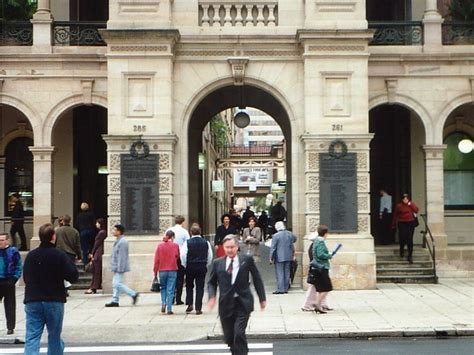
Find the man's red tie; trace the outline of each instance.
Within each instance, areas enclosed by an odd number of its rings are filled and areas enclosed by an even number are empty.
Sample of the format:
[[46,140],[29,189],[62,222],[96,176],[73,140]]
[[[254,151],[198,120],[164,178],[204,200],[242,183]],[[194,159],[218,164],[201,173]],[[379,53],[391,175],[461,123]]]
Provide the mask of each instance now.
[[231,263],[230,263],[228,268],[227,269],[227,273],[231,275],[232,275],[233,269],[233,259],[231,259]]

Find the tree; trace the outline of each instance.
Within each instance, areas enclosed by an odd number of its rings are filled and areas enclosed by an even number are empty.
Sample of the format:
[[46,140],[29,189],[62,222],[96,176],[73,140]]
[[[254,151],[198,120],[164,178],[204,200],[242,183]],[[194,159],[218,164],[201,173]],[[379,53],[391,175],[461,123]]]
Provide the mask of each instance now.
[[449,13],[454,21],[474,21],[474,0],[452,0],[449,6]]
[[2,0],[1,15],[1,19],[8,21],[29,21],[32,17],[37,7],[37,1],[33,0]]

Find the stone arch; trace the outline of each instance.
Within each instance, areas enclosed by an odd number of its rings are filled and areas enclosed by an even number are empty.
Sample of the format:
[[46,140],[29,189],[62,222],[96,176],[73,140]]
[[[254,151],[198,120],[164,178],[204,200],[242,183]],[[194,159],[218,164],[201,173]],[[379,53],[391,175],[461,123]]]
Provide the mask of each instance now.
[[454,110],[463,105],[473,102],[473,97],[470,92],[469,94],[464,94],[457,97],[453,99],[445,105],[440,114],[439,119],[435,127],[434,134],[434,140],[435,144],[443,144],[444,139],[443,135],[444,129],[445,124],[450,115]]
[[27,129],[17,129],[15,130],[10,132],[6,135],[3,138],[0,145],[0,156],[4,156],[6,148],[10,142],[17,138],[24,137],[31,138],[34,142],[34,136],[32,131]]
[[[197,106],[206,96],[215,91],[226,86],[233,85],[234,81],[232,77],[226,77],[211,81],[203,84],[201,87],[197,88],[192,96],[192,99],[188,102],[181,118],[181,122],[183,122],[183,126],[187,129],[189,126],[192,115]],[[260,78],[250,77],[246,76],[244,82],[246,84],[254,86],[267,92],[278,100],[282,105],[288,114],[290,122],[294,122],[296,118],[292,107],[282,92]]]
[[[42,142],[41,131],[41,118],[38,112],[27,104],[22,100],[18,98],[8,94],[0,93],[0,104],[4,104],[16,109],[24,115],[30,124],[33,130],[32,135],[35,142]],[[7,141],[10,142],[13,138]]]
[[432,118],[429,112],[422,104],[410,97],[406,95],[402,94],[396,94],[394,102],[389,102],[387,94],[382,94],[369,99],[369,111],[378,106],[386,104],[398,104],[416,113],[420,119],[423,124],[425,131],[425,136],[426,144],[433,144],[430,138],[434,138],[430,134],[432,131]]
[[[52,143],[52,135],[54,127],[56,123],[63,113],[75,107],[86,104],[86,103],[82,94],[76,94],[63,99],[52,108],[48,114],[45,121],[42,134],[44,138],[43,143],[44,146],[50,146]],[[103,107],[107,110],[107,98],[101,95],[96,94],[92,94],[91,105],[97,105]]]

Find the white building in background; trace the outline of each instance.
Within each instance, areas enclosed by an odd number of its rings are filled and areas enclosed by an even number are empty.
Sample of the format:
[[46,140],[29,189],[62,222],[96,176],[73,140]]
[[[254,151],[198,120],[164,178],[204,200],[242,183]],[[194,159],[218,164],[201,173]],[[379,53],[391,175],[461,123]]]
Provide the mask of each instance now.
[[277,122],[268,114],[258,109],[249,107],[244,110],[250,115],[250,124],[246,127],[242,129],[236,128],[236,144],[239,144],[247,146],[280,144],[284,139],[283,133]]

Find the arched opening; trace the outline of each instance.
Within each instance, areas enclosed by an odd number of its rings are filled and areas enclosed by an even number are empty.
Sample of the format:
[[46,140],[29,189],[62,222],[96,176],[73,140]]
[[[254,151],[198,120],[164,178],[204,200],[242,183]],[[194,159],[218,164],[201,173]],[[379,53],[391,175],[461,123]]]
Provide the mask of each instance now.
[[[285,150],[283,158],[286,170],[286,181],[281,181],[280,185],[286,185],[286,194],[287,198],[285,202],[288,217],[287,222],[291,228],[291,164],[290,160],[291,154],[291,128],[288,114],[280,101],[267,91],[254,85],[234,86],[229,85],[215,90],[210,93],[198,103],[191,115],[188,131],[188,151],[189,221],[194,222],[196,221],[206,227],[204,233],[214,233],[217,226],[214,220],[211,225],[205,220],[210,216],[205,214],[205,206],[210,204],[205,201],[210,199],[202,185],[209,184],[214,177],[209,175],[203,170],[199,170],[199,157],[204,148],[203,139],[203,131],[212,119],[222,113],[230,115],[230,123],[235,110],[240,106],[255,108],[266,114],[277,123],[283,134]],[[233,199],[224,203],[226,213],[237,202]],[[274,203],[278,198],[279,194],[274,194]],[[213,213],[216,217],[221,211]],[[252,148],[248,148],[248,152],[253,152]],[[218,224],[220,224],[220,216],[218,216]],[[255,193],[259,191],[257,186]],[[228,149],[226,154],[230,154]]]
[[443,131],[443,142],[446,146],[444,153],[444,198],[445,220],[445,228],[448,239],[448,244],[473,244],[472,231],[474,227],[474,148],[473,144],[474,138],[474,106],[471,104],[464,104],[455,109],[449,116],[445,123]]
[[[0,204],[0,209],[1,227],[3,231],[9,231],[11,226],[10,222],[15,204],[13,196],[18,193],[24,212],[24,220],[22,224],[26,235],[27,245],[21,247],[26,249],[29,244],[29,240],[32,236],[32,218],[34,211],[33,170],[33,159],[32,154],[29,150],[29,146],[33,146],[33,136],[32,127],[27,117],[17,109],[8,105],[0,104],[0,179],[0,197],[2,201]],[[19,234],[16,234],[16,245],[20,246]]]
[[[375,134],[370,146],[370,186],[371,208],[371,231],[377,245],[386,245],[393,244],[398,241],[398,236],[391,230],[391,218],[394,207],[401,199],[402,194],[408,193],[419,208],[421,213],[425,211],[425,166],[423,152],[421,148],[425,141],[425,133],[423,122],[415,112],[403,106],[386,104],[373,108],[369,113],[369,132]],[[391,206],[387,211],[380,210],[385,204],[381,200],[380,191],[383,189],[392,197]],[[421,244],[422,239],[419,233],[415,230],[414,239],[415,244]]]
[[52,144],[55,148],[53,167],[54,180],[53,184],[54,208],[53,213],[55,217],[65,214],[76,216],[80,209],[81,202],[87,202],[94,213],[96,217],[107,217],[107,146],[101,135],[107,134],[107,110],[100,106],[89,106],[81,105],[68,110],[61,114],[54,126],[52,132]]

